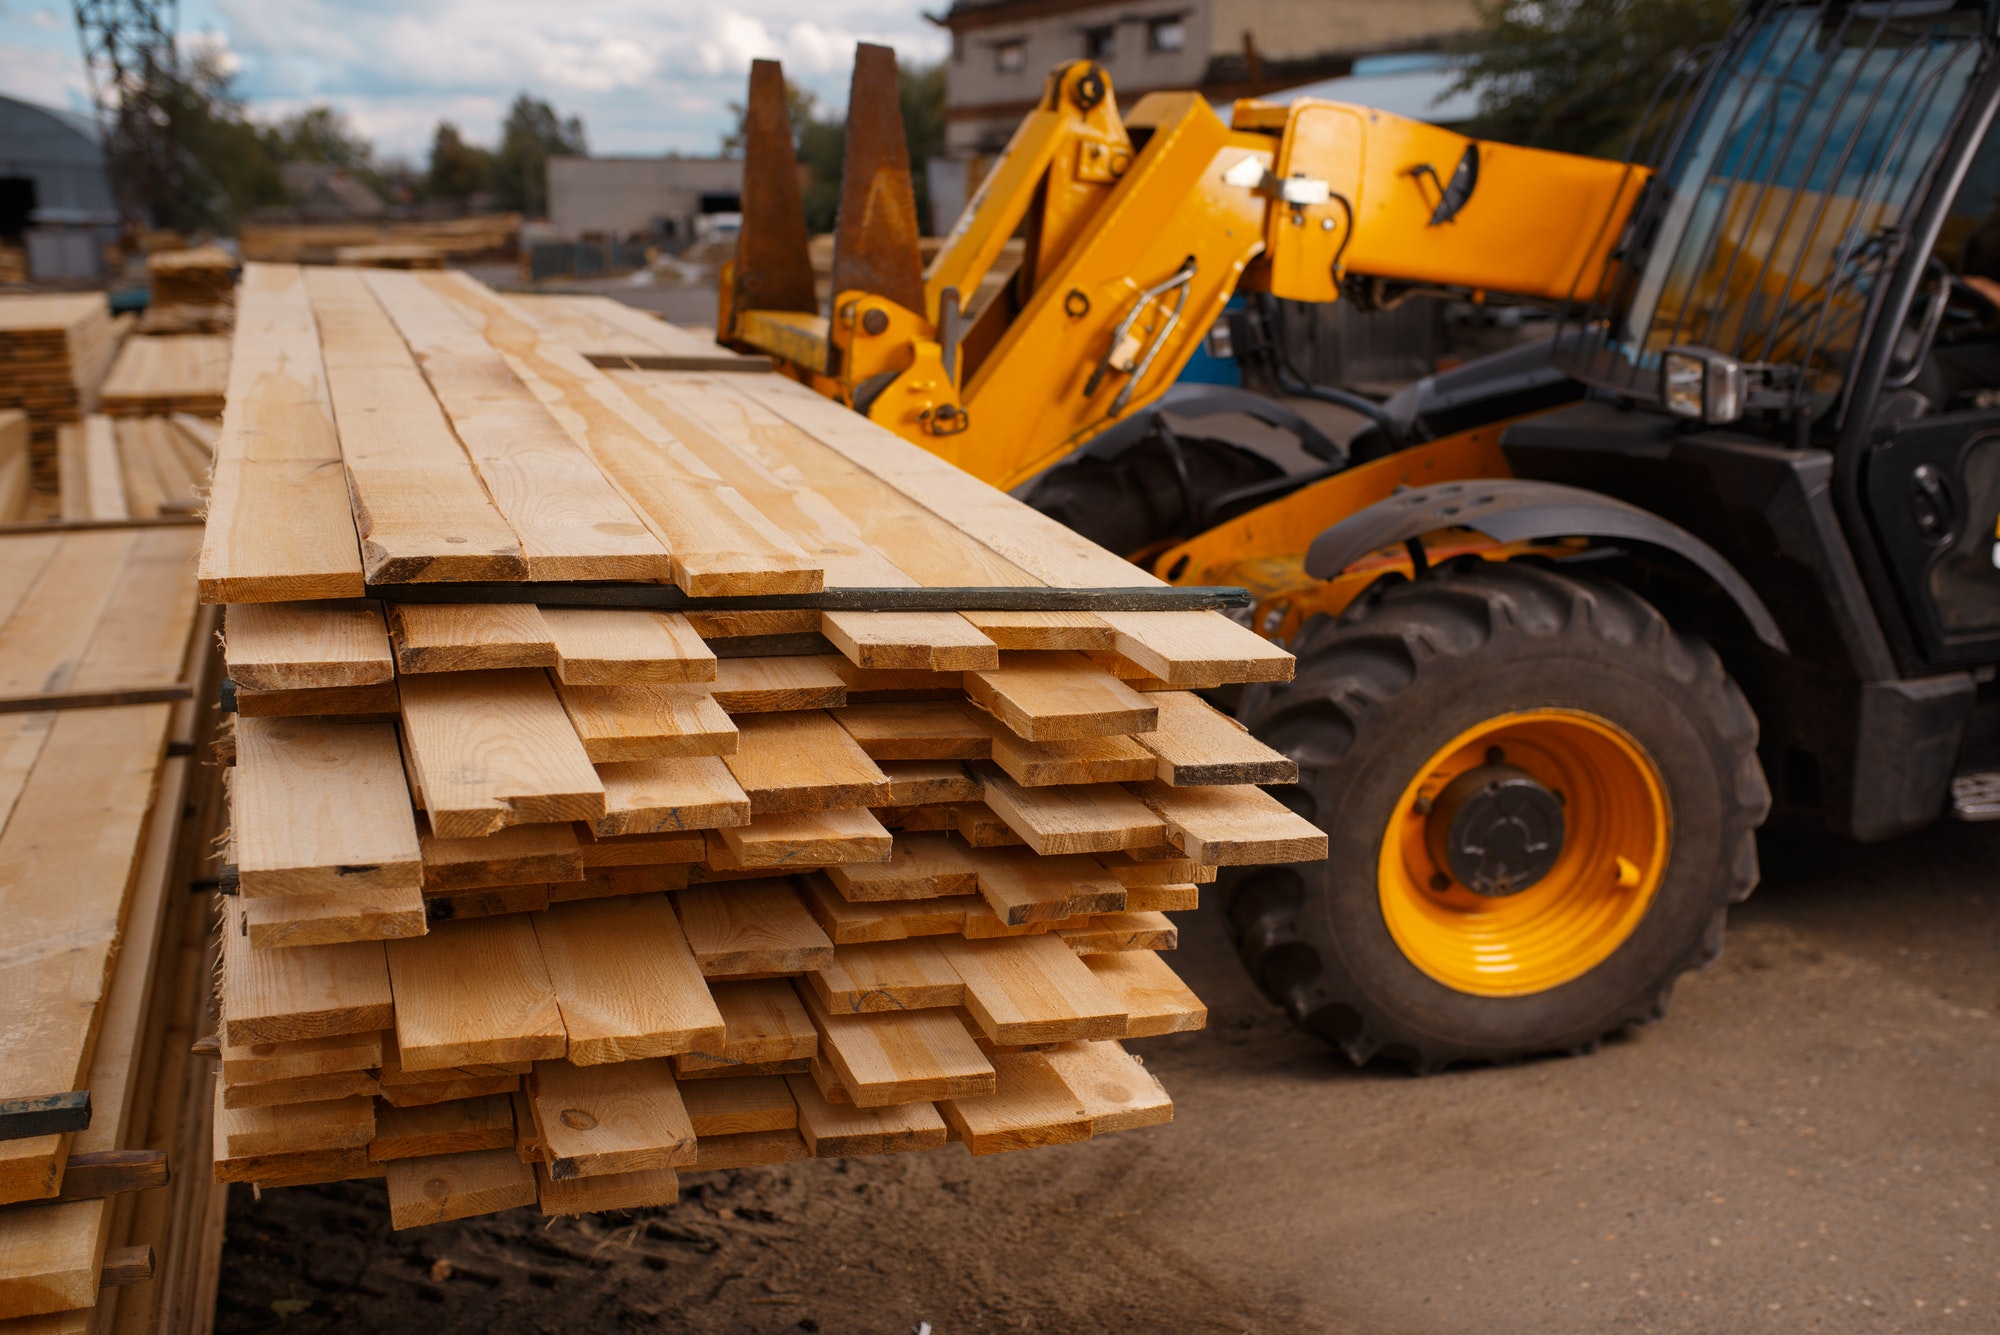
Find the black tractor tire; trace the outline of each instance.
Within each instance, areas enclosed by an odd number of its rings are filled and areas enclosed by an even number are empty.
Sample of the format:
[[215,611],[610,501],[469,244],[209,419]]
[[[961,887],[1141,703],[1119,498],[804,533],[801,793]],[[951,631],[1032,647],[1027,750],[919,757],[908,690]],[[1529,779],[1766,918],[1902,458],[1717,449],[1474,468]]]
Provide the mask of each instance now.
[[[1755,832],[1769,810],[1769,793],[1757,754],[1757,718],[1709,644],[1674,630],[1651,604],[1618,583],[1541,566],[1467,559],[1367,595],[1339,618],[1315,617],[1292,645],[1300,660],[1294,681],[1253,690],[1241,712],[1254,734],[1299,762],[1299,786],[1272,790],[1328,833],[1330,855],[1322,862],[1252,869],[1227,886],[1228,917],[1242,960],[1263,991],[1298,1023],[1361,1064],[1378,1055],[1429,1072],[1457,1062],[1500,1062],[1548,1052],[1592,1052],[1604,1036],[1663,1017],[1679,976],[1719,956],[1727,906],[1747,897],[1759,879]],[[1381,842],[1393,810],[1420,767],[1464,730],[1508,712],[1537,707],[1588,711],[1619,726],[1644,747],[1663,779],[1672,816],[1668,860],[1653,899],[1626,939],[1594,968],[1546,990],[1518,996],[1471,995],[1421,971],[1398,947],[1384,919],[1377,883]]]
[[1282,476],[1283,468],[1259,455],[1223,441],[1181,434],[1178,440],[1187,474],[1185,488],[1166,444],[1155,434],[1107,459],[1085,455],[1060,464],[1043,475],[1023,497],[1028,504],[1107,549],[1128,556],[1159,544],[1193,537],[1196,525],[1189,502],[1197,509],[1216,496]]

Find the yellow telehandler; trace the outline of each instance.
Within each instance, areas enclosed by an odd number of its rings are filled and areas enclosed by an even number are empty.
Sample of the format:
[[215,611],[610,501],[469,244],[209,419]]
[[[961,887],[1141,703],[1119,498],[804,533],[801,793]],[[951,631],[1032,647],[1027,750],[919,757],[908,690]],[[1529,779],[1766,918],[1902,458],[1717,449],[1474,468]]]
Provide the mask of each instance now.
[[[1974,0],[1751,1],[1722,41],[1685,63],[1659,95],[1624,163],[1484,142],[1360,106],[1237,101],[1226,122],[1196,93],[1149,93],[1122,116],[1103,69],[1084,60],[1059,68],[927,268],[921,263],[890,53],[864,46],[857,61],[829,304],[816,301],[779,68],[752,71],[742,235],[723,278],[717,336],[1124,552],[1170,583],[1248,587],[1250,626],[1298,654],[1298,675],[1230,702],[1253,732],[1299,761],[1303,782],[1279,793],[1330,835],[1325,862],[1251,872],[1223,888],[1241,956],[1266,994],[1358,1062],[1379,1054],[1419,1067],[1591,1048],[1605,1035],[1661,1016],[1677,977],[1718,954],[1725,911],[1757,883],[1756,830],[1767,818],[1871,841],[1918,829],[1941,815],[2000,817],[2000,407],[2000,17]],[[1551,339],[1424,380],[1384,402],[1297,382],[1281,344],[1272,355],[1287,388],[1348,405],[1368,423],[1343,446],[1269,398],[1175,383],[1232,296],[1383,304],[1413,291],[1534,301],[1561,311]],[[1300,448],[1273,452],[1189,434],[1187,419],[1242,410],[1289,430]],[[1024,240],[1017,272],[967,305],[1013,236]]]

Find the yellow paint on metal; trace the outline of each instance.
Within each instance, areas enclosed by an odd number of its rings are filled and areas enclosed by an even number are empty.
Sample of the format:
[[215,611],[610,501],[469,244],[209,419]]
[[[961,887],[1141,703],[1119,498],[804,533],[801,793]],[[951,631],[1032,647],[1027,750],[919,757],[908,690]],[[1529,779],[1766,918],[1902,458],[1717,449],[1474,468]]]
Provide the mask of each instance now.
[[789,311],[748,310],[739,313],[735,334],[738,341],[814,372],[822,372],[826,370],[829,323],[824,317]]
[[[1543,992],[1580,978],[1612,955],[1632,935],[1653,901],[1668,865],[1673,819],[1664,780],[1652,759],[1635,739],[1610,721],[1580,710],[1547,708],[1506,713],[1463,731],[1435,753],[1405,787],[1383,830],[1378,863],[1378,897],[1385,924],[1406,958],[1426,975],[1459,992],[1486,997],[1518,997]],[[1565,842],[1556,864],[1537,884],[1506,898],[1484,898],[1456,883],[1434,859],[1426,836],[1430,803],[1456,775],[1485,764],[1496,746],[1507,764],[1525,771],[1564,800]]]

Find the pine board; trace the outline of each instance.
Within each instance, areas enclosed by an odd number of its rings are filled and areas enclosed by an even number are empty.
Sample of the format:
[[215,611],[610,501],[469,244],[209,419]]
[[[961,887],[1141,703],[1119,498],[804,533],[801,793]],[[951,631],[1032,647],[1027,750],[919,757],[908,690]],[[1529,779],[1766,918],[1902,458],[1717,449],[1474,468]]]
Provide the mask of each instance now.
[[724,1024],[673,909],[662,895],[567,903],[534,916],[535,933],[567,1034],[569,1062],[578,1066],[627,1061],[694,1051],[710,1051],[724,1041]]
[[424,937],[389,942],[386,946],[390,978],[395,997],[394,1020],[400,1065],[407,1072],[415,1073],[471,1064],[532,1061],[565,1055],[566,1031],[532,925],[526,916],[511,915],[444,924]]

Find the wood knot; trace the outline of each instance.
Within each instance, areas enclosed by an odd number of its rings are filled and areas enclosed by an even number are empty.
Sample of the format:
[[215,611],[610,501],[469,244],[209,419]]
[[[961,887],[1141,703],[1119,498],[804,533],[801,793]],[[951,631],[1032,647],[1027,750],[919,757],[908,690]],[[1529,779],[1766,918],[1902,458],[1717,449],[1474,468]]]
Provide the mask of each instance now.
[[563,1110],[560,1115],[560,1119],[563,1124],[573,1130],[586,1131],[593,1129],[598,1123],[594,1115],[582,1109],[571,1108]]

